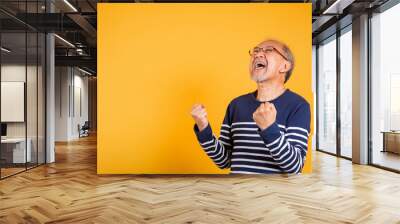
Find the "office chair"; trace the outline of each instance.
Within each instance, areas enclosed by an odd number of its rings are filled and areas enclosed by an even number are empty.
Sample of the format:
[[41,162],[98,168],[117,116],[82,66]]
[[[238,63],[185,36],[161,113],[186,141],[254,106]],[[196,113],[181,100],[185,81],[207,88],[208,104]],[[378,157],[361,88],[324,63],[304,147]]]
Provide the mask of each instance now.
[[79,132],[79,138],[81,137],[85,137],[89,136],[89,130],[90,128],[89,121],[85,121],[84,125],[81,128],[79,124],[78,126]]

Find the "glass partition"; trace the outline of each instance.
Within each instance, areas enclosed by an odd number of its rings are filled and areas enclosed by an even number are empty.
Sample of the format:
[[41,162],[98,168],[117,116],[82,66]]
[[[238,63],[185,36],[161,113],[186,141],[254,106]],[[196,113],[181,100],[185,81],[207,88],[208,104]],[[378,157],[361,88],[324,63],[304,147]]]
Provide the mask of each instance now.
[[340,39],[340,102],[340,154],[345,157],[352,158],[352,38],[351,25],[342,32]]
[[1,146],[1,176],[4,177],[26,170],[26,162],[31,162],[31,152],[26,140],[27,127],[26,116],[27,70],[26,61],[27,56],[26,51],[26,32],[4,33],[1,34],[1,88],[1,123],[2,129]]
[[45,46],[46,43],[45,34],[31,26],[15,18],[26,13],[40,13],[44,12],[43,6],[46,1],[0,1],[0,7],[14,10],[14,13],[8,14],[3,11],[0,12],[0,44],[1,48],[0,65],[1,96],[0,100],[1,122],[0,165],[0,177],[1,179],[37,166],[41,164],[45,163],[45,73],[45,61],[46,57]]
[[371,124],[370,128],[372,145],[371,152],[371,160],[372,164],[395,170],[400,171],[400,101],[398,97],[400,94],[400,69],[398,59],[398,54],[400,51],[400,45],[397,43],[400,38],[400,34],[396,28],[400,19],[400,3],[382,13],[374,15],[371,19],[371,27],[372,31],[371,44],[371,95],[370,108]]
[[336,36],[333,36],[323,43],[320,44],[318,48],[318,61],[317,59],[318,67],[318,104],[318,150],[336,154],[336,83]]

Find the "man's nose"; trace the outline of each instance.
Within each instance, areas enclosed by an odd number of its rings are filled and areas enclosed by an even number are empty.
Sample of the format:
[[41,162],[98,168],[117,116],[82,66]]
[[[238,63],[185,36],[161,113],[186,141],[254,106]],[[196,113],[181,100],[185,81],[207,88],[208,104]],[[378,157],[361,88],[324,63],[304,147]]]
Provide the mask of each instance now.
[[255,53],[254,57],[255,59],[258,58],[265,58],[265,54],[261,51],[260,51],[256,53]]

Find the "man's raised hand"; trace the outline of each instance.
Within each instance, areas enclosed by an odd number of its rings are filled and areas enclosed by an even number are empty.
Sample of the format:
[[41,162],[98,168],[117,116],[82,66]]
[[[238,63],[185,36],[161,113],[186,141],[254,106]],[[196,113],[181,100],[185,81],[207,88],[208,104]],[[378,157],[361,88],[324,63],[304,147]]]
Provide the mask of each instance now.
[[201,104],[194,104],[191,111],[191,115],[196,123],[199,130],[200,131],[204,130],[208,125],[207,113],[205,107]]

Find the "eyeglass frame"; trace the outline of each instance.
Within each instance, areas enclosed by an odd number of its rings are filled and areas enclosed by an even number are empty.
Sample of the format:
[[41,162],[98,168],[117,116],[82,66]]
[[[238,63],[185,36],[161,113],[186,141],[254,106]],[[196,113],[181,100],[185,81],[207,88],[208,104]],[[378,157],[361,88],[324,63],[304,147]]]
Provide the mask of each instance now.
[[[274,47],[273,46],[269,46],[266,48],[274,50],[276,52],[281,56],[287,61],[289,61],[287,57],[285,56],[278,50]],[[267,53],[266,50],[268,50],[261,47],[254,47],[254,48],[249,50],[248,52],[250,56],[253,56],[251,52],[258,48],[258,49],[263,50],[261,51],[265,54]]]

